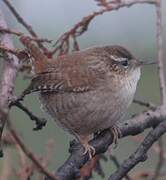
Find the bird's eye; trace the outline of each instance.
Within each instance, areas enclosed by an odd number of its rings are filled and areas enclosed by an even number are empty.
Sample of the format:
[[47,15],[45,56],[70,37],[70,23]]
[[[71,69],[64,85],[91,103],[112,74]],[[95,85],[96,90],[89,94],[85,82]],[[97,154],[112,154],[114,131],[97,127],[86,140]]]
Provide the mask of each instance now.
[[121,63],[125,68],[128,67],[128,63],[129,64],[127,60],[123,60],[125,61],[121,61]]

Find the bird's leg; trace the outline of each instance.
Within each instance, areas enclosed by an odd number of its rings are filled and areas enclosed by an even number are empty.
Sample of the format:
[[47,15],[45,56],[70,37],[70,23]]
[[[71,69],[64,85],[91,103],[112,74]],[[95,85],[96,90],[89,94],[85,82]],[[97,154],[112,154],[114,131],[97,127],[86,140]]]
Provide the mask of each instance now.
[[91,136],[86,136],[80,135],[82,136],[77,136],[79,140],[79,141],[81,144],[85,149],[83,153],[83,155],[87,154],[88,153],[90,160],[95,154],[95,148],[88,143],[90,139]]
[[114,148],[116,148],[118,144],[118,140],[121,136],[122,138],[122,134],[120,129],[115,125],[116,126],[111,127],[110,130],[113,135],[113,140]]

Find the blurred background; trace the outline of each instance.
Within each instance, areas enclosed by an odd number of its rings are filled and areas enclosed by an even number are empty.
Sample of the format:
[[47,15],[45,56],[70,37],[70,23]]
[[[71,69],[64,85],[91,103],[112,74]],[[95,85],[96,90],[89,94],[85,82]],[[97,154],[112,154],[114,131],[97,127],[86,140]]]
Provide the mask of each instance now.
[[[148,60],[156,60],[157,55],[156,44],[156,19],[154,6],[143,4],[141,5],[135,5],[130,8],[123,8],[117,11],[109,12],[95,18],[90,25],[88,31],[78,38],[81,49],[95,46],[117,44],[127,47],[135,56],[145,61]],[[93,0],[46,0],[13,0],[12,2],[18,11],[26,21],[30,24],[40,37],[51,39],[55,41],[58,37],[71,28],[85,16],[95,11],[100,9]],[[54,142],[54,146],[51,160],[48,166],[50,170],[54,170],[60,166],[67,159],[68,155],[69,141],[74,138],[65,132],[56,125],[51,118],[41,111],[37,95],[33,94],[25,98],[24,103],[27,106],[38,116],[47,118],[48,121],[46,127],[39,131],[32,131],[34,124],[25,113],[14,107],[11,112],[10,116],[12,121],[22,138],[25,144],[38,156],[42,156],[46,150],[46,145],[51,138]],[[155,103],[159,103],[160,99],[157,73],[157,69],[155,65],[147,66],[142,69],[142,75],[137,88],[136,99],[138,99]],[[119,141],[118,147],[111,152],[115,154],[120,162],[127,158],[137,147],[139,143],[130,136]],[[143,169],[152,170],[156,164],[158,155],[152,149],[149,153],[147,161],[137,166],[132,172],[136,171],[140,171]],[[0,6],[5,14],[9,27],[13,29],[27,33],[27,32],[15,19],[2,2],[0,2]],[[14,149],[5,149],[4,158],[0,160],[0,170],[1,172],[3,162],[9,155],[12,160],[13,165],[17,170],[18,156]],[[19,74],[17,79],[15,91],[18,96],[28,85],[29,80],[25,80],[22,74]],[[164,57],[166,57],[166,1],[163,0],[163,17],[164,51]],[[105,179],[116,169],[113,163],[109,160],[108,162],[102,162],[103,169],[106,175]],[[144,108],[134,104],[130,108],[126,119],[132,115],[144,110]],[[93,179],[102,179],[95,172],[93,175]],[[15,47],[20,47],[19,42],[14,39]],[[14,175],[12,179],[13,180],[17,179]],[[147,133],[145,133],[141,135],[143,136]]]

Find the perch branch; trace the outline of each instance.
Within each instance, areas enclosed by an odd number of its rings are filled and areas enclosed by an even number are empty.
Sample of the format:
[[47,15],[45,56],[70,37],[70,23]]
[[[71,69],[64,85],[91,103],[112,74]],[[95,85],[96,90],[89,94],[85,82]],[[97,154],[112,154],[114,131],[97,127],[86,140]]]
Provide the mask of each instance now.
[[[154,110],[155,111],[150,110],[140,114],[124,122],[120,123],[117,125],[120,130],[122,133],[122,137],[139,134],[139,133],[143,132],[146,128],[154,127],[164,120],[165,120],[166,116],[165,107],[161,106]],[[64,164],[60,167],[56,173],[57,176],[61,179],[66,180],[70,179],[75,178],[80,175],[79,174],[79,170],[88,160],[88,155],[86,155],[82,156],[83,150],[83,148],[78,145],[77,144],[77,148],[72,148],[71,154]],[[110,132],[110,131],[105,130],[94,139],[95,140],[90,141],[90,145],[92,145],[95,149],[97,154],[103,153],[107,150],[109,146],[113,141],[113,136]]]
[[128,159],[124,160],[124,161],[120,166],[117,171],[110,176],[109,180],[120,180],[124,177],[125,177],[128,172],[139,163],[145,161],[147,158],[147,153],[149,149],[150,149],[154,142],[158,140],[166,131],[166,121],[164,121],[160,123],[155,129],[151,130],[143,141],[134,153],[131,154]]

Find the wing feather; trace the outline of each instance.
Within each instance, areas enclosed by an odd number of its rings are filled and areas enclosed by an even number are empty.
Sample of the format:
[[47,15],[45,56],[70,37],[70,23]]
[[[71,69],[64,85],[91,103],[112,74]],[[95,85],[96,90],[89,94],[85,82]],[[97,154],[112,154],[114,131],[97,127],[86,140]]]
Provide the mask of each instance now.
[[[68,92],[81,93],[92,90],[98,85],[99,81],[104,81],[105,72],[105,68],[103,68],[103,61],[98,60],[94,59],[94,56],[92,56],[88,55],[88,51],[87,51],[87,55],[85,55],[86,52],[82,53],[73,53],[73,54],[57,58],[56,60],[51,60],[48,65],[47,67],[48,69],[43,73],[37,74],[32,80],[29,86],[23,93],[23,95],[29,94],[29,93],[38,91],[43,92],[52,92],[61,93]],[[97,66],[102,68],[96,68]]]

